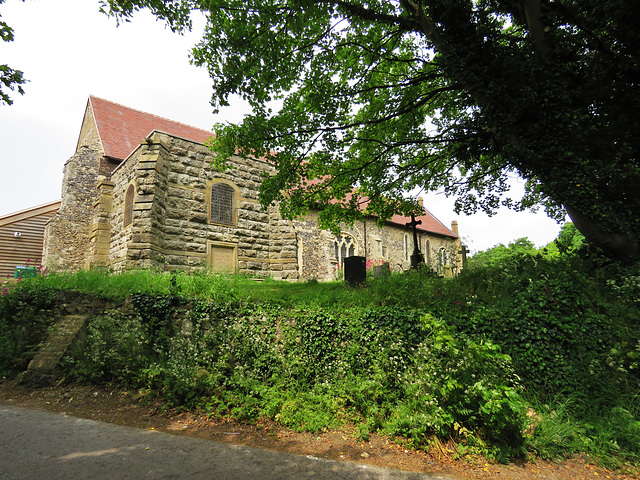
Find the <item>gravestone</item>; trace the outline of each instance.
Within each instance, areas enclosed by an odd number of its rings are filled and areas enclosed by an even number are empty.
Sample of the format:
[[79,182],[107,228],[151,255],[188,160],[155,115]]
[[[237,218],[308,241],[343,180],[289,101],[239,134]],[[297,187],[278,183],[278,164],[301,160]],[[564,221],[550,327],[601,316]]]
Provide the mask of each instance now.
[[388,262],[386,262],[380,265],[376,265],[373,267],[374,275],[375,278],[384,277],[390,276],[390,267]]
[[366,280],[366,261],[365,257],[359,256],[344,257],[344,274],[345,282],[350,286],[363,285]]

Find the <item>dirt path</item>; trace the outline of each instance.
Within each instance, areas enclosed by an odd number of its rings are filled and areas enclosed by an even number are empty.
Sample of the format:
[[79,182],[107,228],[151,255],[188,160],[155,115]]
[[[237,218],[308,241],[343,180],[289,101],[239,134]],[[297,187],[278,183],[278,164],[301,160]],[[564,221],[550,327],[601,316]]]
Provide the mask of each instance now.
[[482,459],[469,459],[465,461],[454,461],[451,453],[444,445],[431,452],[411,451],[383,437],[371,435],[368,442],[358,441],[354,432],[346,430],[332,431],[314,435],[293,432],[274,425],[267,421],[253,425],[246,425],[222,419],[209,419],[189,413],[163,412],[162,405],[156,402],[144,402],[128,393],[104,388],[72,385],[63,385],[52,388],[30,389],[11,381],[0,381],[0,401],[6,404],[52,411],[82,418],[94,419],[115,424],[160,431],[220,442],[263,448],[275,451],[295,453],[336,460],[349,461],[409,471],[453,476],[470,479],[498,479],[529,480],[536,479],[559,480],[625,480],[639,478],[634,475],[610,471],[593,465],[581,458],[572,459],[561,464],[539,461],[532,463],[514,463],[506,466],[487,462]]

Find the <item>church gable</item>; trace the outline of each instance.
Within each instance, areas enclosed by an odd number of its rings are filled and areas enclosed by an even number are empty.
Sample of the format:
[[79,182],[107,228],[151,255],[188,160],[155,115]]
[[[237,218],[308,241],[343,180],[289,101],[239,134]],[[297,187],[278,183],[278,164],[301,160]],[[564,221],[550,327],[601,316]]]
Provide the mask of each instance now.
[[89,100],[89,107],[92,113],[103,150],[106,157],[121,161],[128,157],[138,146],[138,145],[154,131],[159,131],[196,142],[203,143],[212,136],[211,132],[153,115],[93,96]]
[[90,100],[89,100],[86,107],[76,148],[76,152],[83,148],[87,148],[94,151],[99,152],[100,155],[104,155],[104,151],[95,118],[92,106]]

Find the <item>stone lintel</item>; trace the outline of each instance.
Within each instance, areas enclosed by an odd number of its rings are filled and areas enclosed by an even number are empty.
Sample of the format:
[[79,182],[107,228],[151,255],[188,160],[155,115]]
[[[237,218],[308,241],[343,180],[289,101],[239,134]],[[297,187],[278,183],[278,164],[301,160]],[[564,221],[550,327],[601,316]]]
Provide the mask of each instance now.
[[142,211],[151,210],[153,206],[153,202],[145,203],[141,203],[135,202],[133,208],[134,211]]
[[114,183],[110,181],[99,179],[97,185],[98,188],[101,189],[110,190],[108,189],[113,189],[114,185]]
[[156,194],[150,194],[148,195],[140,195],[136,196],[134,202],[137,203],[150,203],[154,201],[155,195]]
[[154,161],[143,161],[139,162],[138,169],[139,170],[154,170],[156,169],[157,161],[153,160]]

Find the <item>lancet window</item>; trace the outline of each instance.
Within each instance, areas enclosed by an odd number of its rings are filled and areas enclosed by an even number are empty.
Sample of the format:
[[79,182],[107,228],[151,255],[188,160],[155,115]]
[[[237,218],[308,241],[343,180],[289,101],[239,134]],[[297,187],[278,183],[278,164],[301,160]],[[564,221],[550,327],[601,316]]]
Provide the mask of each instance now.
[[134,201],[135,193],[134,185],[129,185],[125,195],[124,208],[123,223],[123,227],[127,227],[127,226],[131,225],[133,218],[133,205]]

